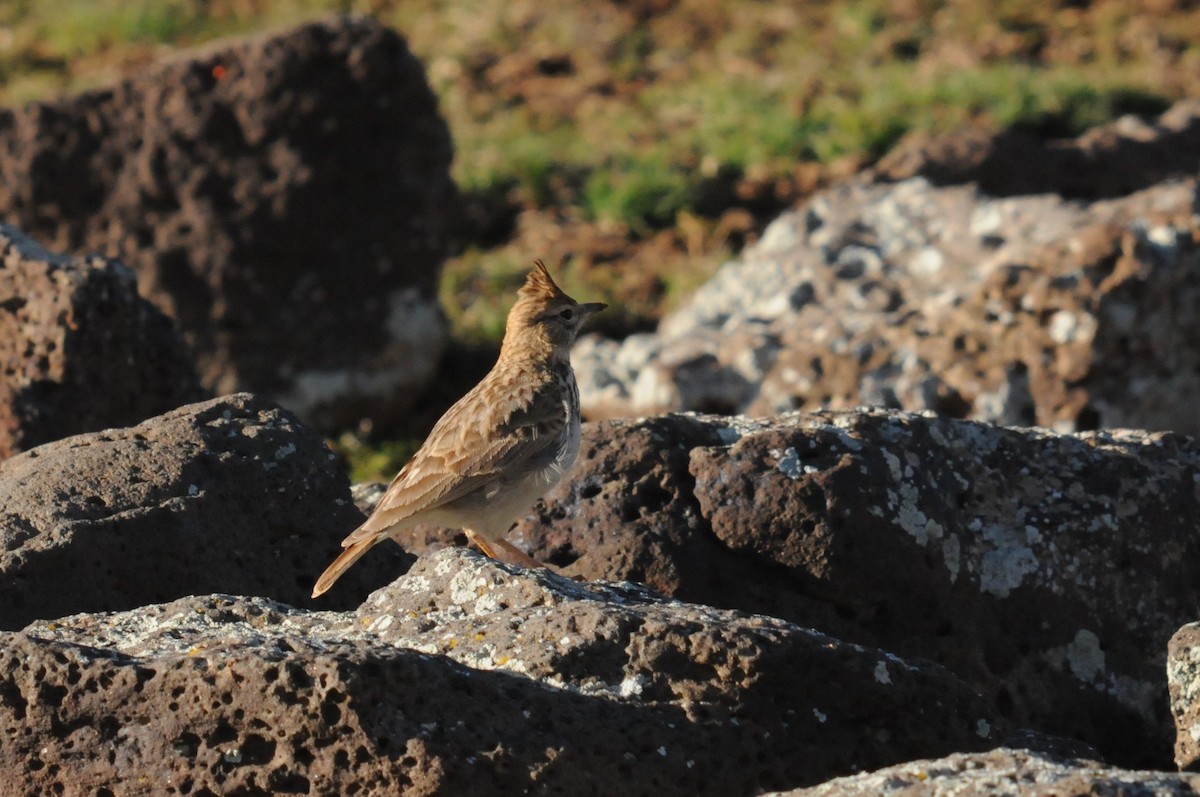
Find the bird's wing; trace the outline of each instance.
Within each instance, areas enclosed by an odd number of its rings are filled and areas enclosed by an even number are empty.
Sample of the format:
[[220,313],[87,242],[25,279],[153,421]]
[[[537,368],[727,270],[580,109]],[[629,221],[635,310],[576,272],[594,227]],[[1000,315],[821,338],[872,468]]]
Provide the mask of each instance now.
[[416,455],[397,475],[367,521],[343,541],[343,546],[352,545],[408,519],[418,522],[416,515],[443,506],[519,471],[523,462],[532,460],[558,441],[569,419],[561,388],[551,380],[539,385],[523,387],[507,392],[510,400],[503,402],[488,401],[483,397],[496,395],[494,390],[484,390],[484,382],[453,406],[440,420]]

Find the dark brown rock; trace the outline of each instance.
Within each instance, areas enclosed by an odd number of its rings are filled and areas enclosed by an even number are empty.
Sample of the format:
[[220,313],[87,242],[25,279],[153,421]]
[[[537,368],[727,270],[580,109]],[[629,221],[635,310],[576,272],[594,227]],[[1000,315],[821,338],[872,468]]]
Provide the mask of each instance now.
[[1167,672],[1171,710],[1175,723],[1175,762],[1180,770],[1200,770],[1200,623],[1191,623],[1182,627],[1170,640],[1168,649]]
[[52,104],[36,103],[17,111],[0,110],[0,215],[58,249],[118,255],[136,271],[143,293],[178,321],[198,354],[203,384],[218,394],[247,388],[272,396],[311,419],[333,424],[401,412],[433,375],[447,333],[433,297],[439,268],[450,246],[456,194],[448,173],[451,139],[420,64],[398,34],[367,18],[341,18],[208,49],[170,61],[114,86]]
[[1110,797],[1190,797],[1200,791],[1200,777],[1157,771],[1138,771],[1118,769],[1093,760],[1067,758],[1018,749],[997,749],[980,753],[957,754],[935,760],[914,761],[873,772],[834,779],[819,786],[775,794],[770,797],[918,797],[957,797],[962,794],[977,797]]
[[[273,404],[245,393],[180,408],[134,427],[77,436],[42,446],[0,463],[0,628],[18,628],[34,619],[85,611],[117,610],[217,590],[263,595],[306,606],[312,585],[341,538],[363,520],[350,499],[347,480],[321,437]],[[392,578],[406,565],[396,546],[383,546],[346,577],[362,591]],[[322,607],[346,607],[352,604],[335,596]]]
[[1166,698],[1165,655],[1170,635],[1200,612],[1200,539],[1199,446],[1189,437],[1138,432],[1063,435],[906,414],[875,411],[788,415],[760,421],[700,416],[675,416],[587,425],[576,470],[509,537],[536,556],[584,578],[634,579],[685,600],[779,616],[837,637],[939,662],[976,686],[1012,720],[1039,730],[1089,742],[1114,761],[1131,766],[1168,767],[1173,736]]
[[509,568],[456,548],[423,559],[402,579],[377,593],[357,614],[308,613],[258,598],[198,597],[113,615],[77,615],[0,636],[0,765],[10,789],[48,794],[65,784],[84,793],[102,787],[121,793],[295,791],[317,794],[512,794],[526,792],[581,795],[757,794],[765,789],[810,784],[859,767],[991,746],[1005,727],[972,691],[942,669],[858,647],[776,620],[667,601],[630,584],[579,585],[551,574]]
[[1173,178],[1194,176],[1200,161],[1200,102],[1185,99],[1151,122],[1130,114],[1073,139],[1049,139],[1017,130],[994,133],[979,129],[964,130],[931,139],[917,135],[906,140],[881,160],[874,170],[878,179],[896,181],[920,175],[941,186],[974,182],[986,193],[999,196],[1052,193],[1071,198],[1090,200],[1119,197]]
[[0,391],[0,458],[70,435],[134,423],[202,397],[192,355],[172,322],[151,304],[138,296],[134,275],[121,263],[97,257],[76,258],[52,254],[14,228],[0,223]]

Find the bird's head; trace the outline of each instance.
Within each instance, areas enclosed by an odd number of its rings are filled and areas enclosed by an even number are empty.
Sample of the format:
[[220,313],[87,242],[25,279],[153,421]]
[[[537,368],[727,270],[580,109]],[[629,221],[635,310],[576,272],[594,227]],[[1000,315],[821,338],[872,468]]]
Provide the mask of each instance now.
[[562,291],[553,281],[543,263],[539,259],[519,292],[519,297],[508,315],[502,350],[515,354],[518,349],[536,355],[566,354],[574,341],[583,322],[589,317],[608,306],[602,303],[579,303]]

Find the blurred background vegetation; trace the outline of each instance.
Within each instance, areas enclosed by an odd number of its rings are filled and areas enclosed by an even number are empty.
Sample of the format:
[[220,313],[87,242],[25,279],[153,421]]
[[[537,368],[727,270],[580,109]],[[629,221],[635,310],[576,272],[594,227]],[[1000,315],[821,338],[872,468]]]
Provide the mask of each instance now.
[[[907,133],[935,134],[968,125],[1023,128],[1049,136],[1069,136],[1125,113],[1155,114],[1200,85],[1200,5],[1186,0],[990,0],[838,0],[788,3],[753,0],[210,0],[4,0],[0,5],[0,104],[10,106],[107,84],[174,49],[339,12],[369,13],[402,32],[425,65],[456,144],[454,175],[466,198],[466,219],[460,251],[446,266],[440,296],[461,345],[474,346],[484,364],[495,351],[513,292],[535,256],[550,263],[568,292],[615,306],[601,318],[606,333],[617,336],[648,327],[754,238],[774,216],[820,186],[872,163]],[[356,476],[387,472],[412,446],[363,447]]]

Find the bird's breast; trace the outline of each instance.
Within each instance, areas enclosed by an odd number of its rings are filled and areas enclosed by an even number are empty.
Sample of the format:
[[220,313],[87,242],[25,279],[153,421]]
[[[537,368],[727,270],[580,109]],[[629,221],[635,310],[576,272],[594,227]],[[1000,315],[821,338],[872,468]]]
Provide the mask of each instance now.
[[454,502],[452,510],[461,516],[462,524],[489,538],[503,534],[517,517],[529,510],[535,502],[560,481],[576,460],[581,445],[581,429],[578,408],[578,393],[573,379],[569,379],[562,400],[562,409],[567,423],[558,426],[557,438],[536,447],[536,452],[517,460],[494,480],[483,488],[463,496]]

